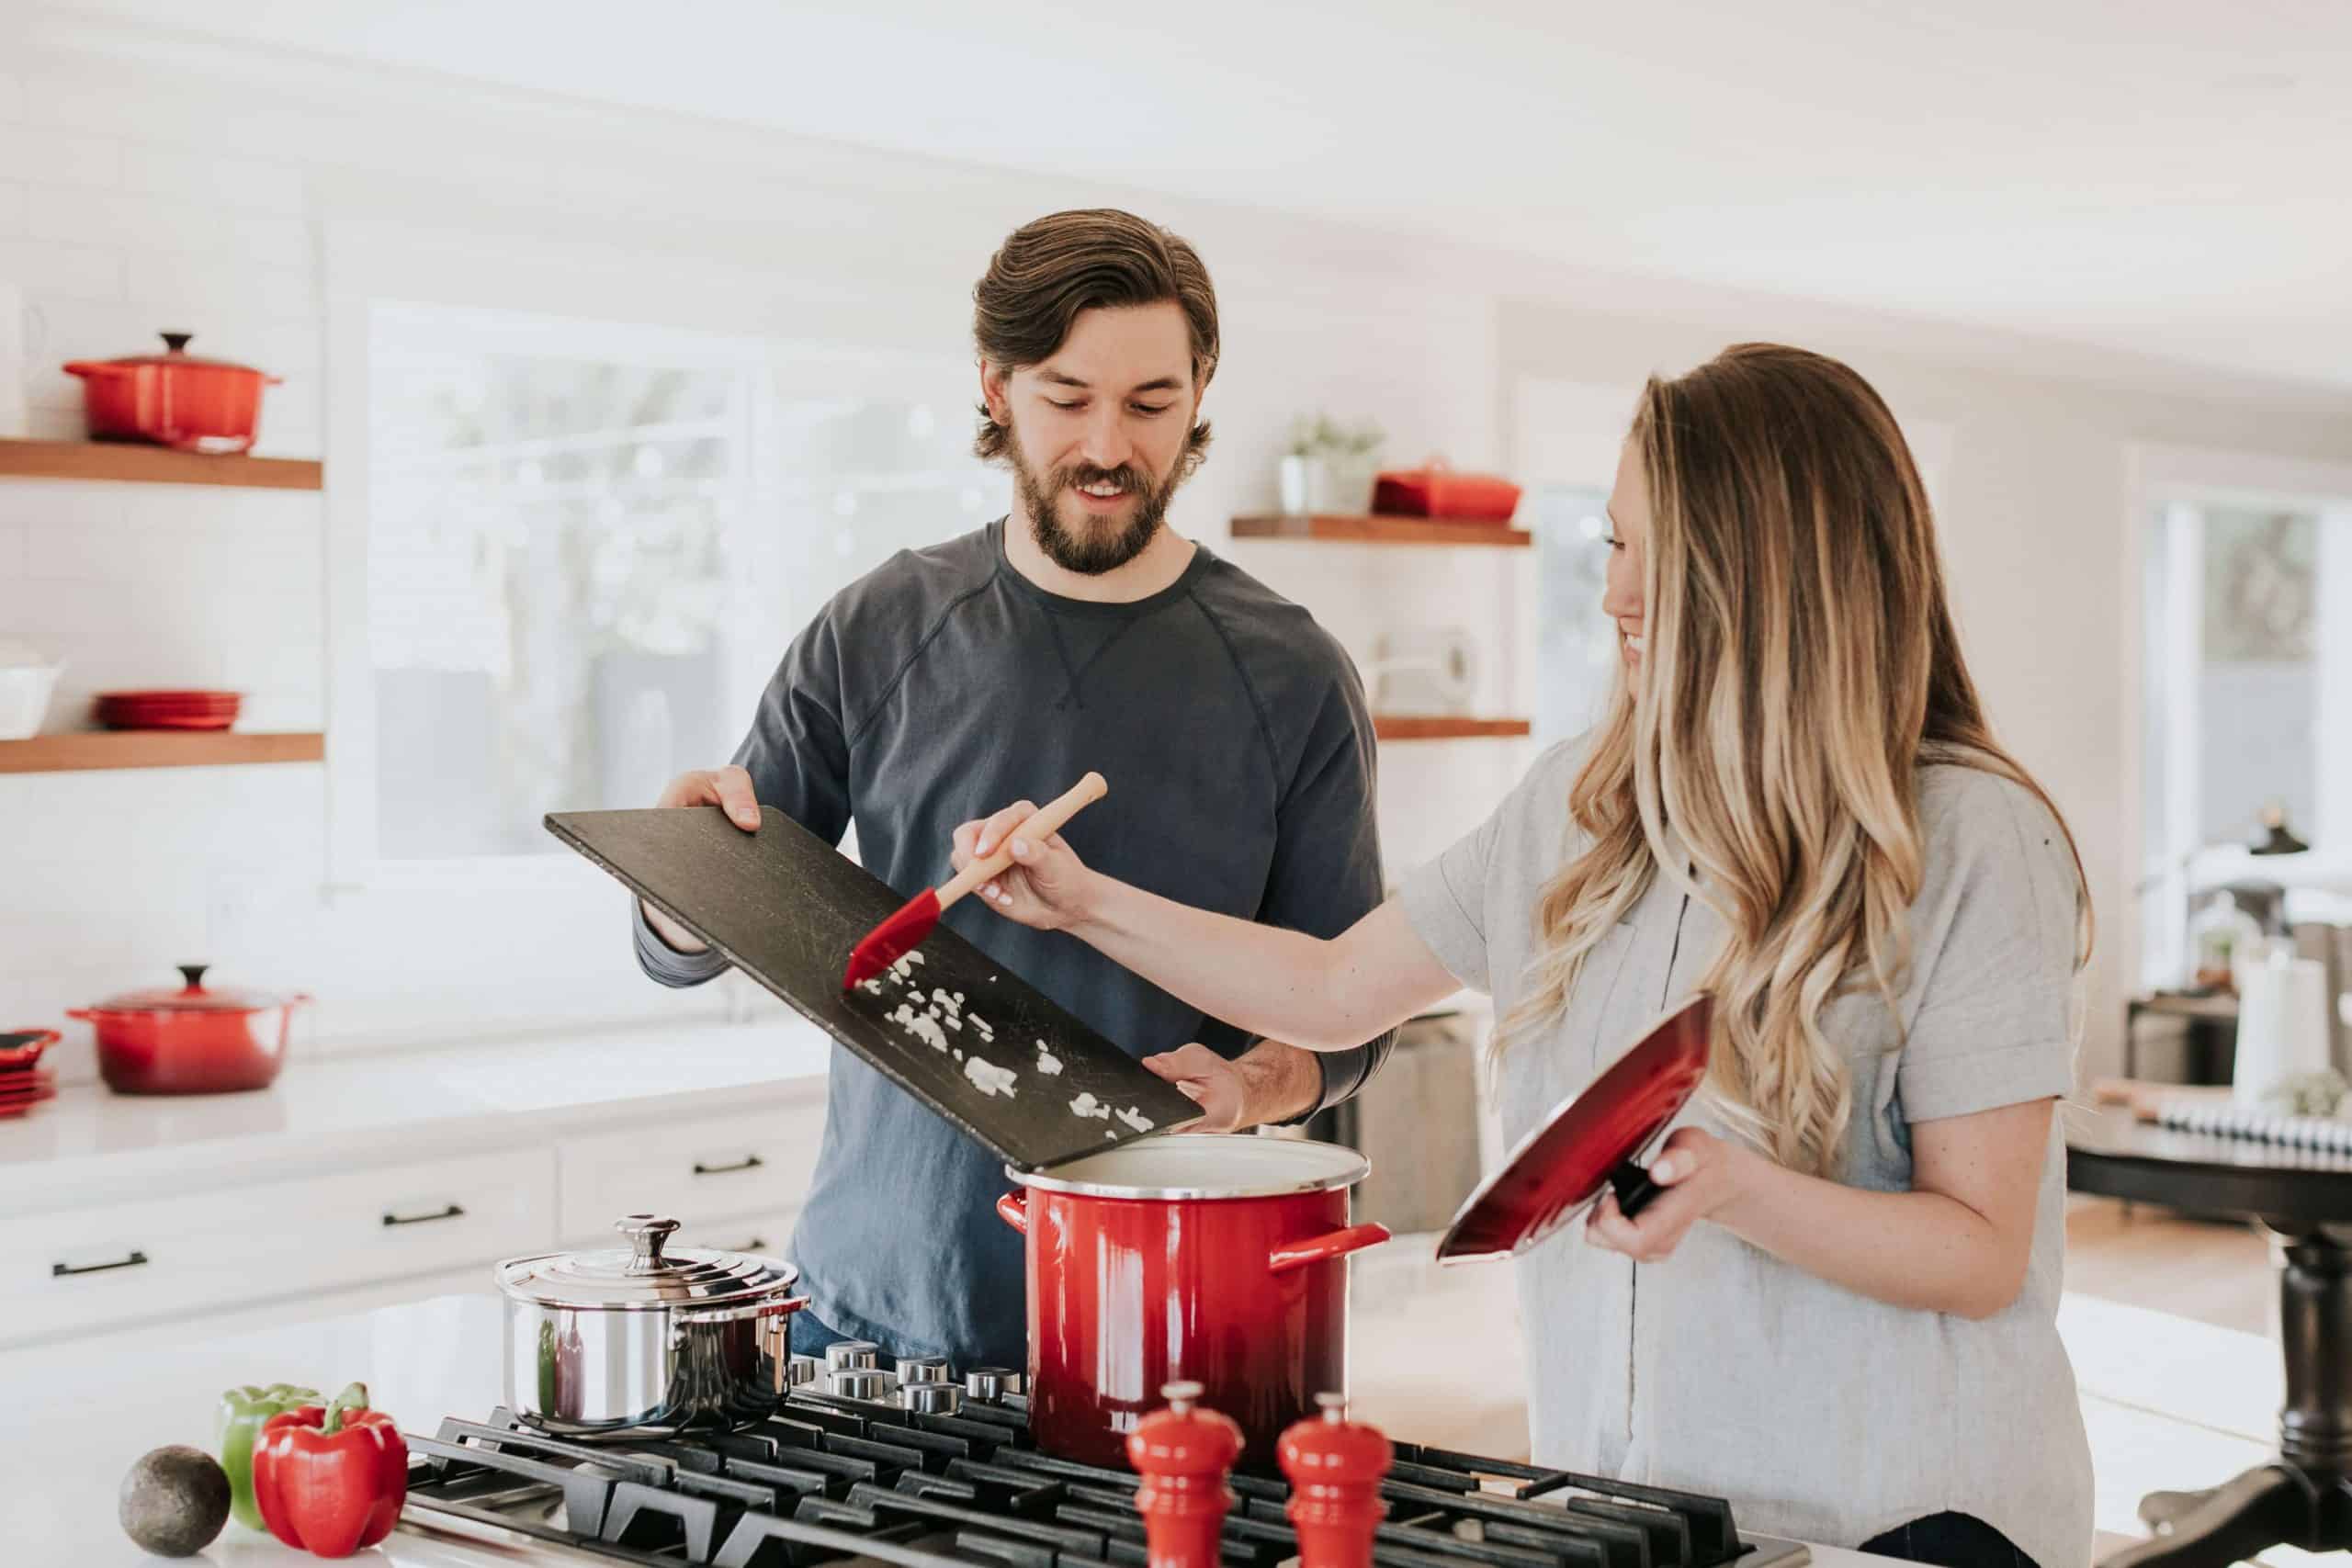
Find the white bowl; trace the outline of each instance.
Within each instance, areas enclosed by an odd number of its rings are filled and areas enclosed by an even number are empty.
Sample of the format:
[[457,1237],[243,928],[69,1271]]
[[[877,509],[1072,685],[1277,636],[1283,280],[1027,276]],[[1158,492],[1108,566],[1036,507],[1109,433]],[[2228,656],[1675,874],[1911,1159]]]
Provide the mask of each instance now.
[[0,665],[0,740],[27,739],[38,734],[62,665]]

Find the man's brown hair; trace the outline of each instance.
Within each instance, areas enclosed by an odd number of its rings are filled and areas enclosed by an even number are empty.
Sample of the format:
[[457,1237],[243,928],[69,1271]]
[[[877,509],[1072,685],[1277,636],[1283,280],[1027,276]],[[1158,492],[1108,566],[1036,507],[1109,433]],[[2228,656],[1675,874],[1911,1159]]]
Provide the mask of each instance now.
[[[1186,241],[1123,209],[1067,210],[1038,219],[1013,231],[997,251],[975,290],[974,336],[982,360],[1007,372],[1041,364],[1060,348],[1080,313],[1090,309],[1136,307],[1173,301],[1182,308],[1188,323],[1194,388],[1205,388],[1218,362],[1219,338],[1215,288],[1199,255]],[[973,450],[985,461],[1005,457],[1012,433],[993,421],[983,403]],[[1180,471],[1190,473],[1204,457],[1212,433],[1205,420],[1192,429]]]

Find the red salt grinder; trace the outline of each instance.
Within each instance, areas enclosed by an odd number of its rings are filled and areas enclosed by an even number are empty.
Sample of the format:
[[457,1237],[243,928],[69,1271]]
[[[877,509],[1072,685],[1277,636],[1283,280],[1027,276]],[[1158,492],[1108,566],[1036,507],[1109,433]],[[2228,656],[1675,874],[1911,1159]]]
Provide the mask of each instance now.
[[1244,1443],[1239,1428],[1229,1417],[1194,1405],[1204,1391],[1199,1382],[1174,1382],[1161,1388],[1169,1407],[1143,1417],[1125,1439],[1129,1462],[1143,1479],[1135,1501],[1147,1527],[1148,1568],[1217,1568],[1221,1527],[1234,1498],[1226,1479]]
[[1388,1511],[1378,1490],[1393,1461],[1392,1444],[1376,1427],[1347,1420],[1345,1395],[1325,1392],[1316,1397],[1323,1415],[1295,1422],[1279,1438],[1277,1458],[1294,1490],[1286,1509],[1300,1542],[1300,1568],[1370,1568],[1375,1530]]

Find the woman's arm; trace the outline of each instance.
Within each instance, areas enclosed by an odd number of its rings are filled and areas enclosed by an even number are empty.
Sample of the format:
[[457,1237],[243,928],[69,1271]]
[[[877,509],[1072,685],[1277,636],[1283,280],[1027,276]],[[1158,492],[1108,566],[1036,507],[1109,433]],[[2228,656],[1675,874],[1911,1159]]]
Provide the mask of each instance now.
[[[1057,833],[1036,844],[1016,835],[1012,841],[1015,866],[979,890],[993,909],[1027,926],[1068,931],[1182,1000],[1247,1032],[1317,1051],[1352,1050],[1460,987],[1419,936],[1395,900],[1384,903],[1332,941],[1204,911],[1149,893],[1086,868]],[[986,855],[1035,809],[1024,801],[956,830],[953,861],[957,868]]]
[[1669,1255],[1693,1223],[1706,1218],[1781,1260],[1849,1289],[1892,1304],[1975,1318],[1990,1316],[2013,1303],[2023,1283],[2033,1240],[2038,1194],[2055,1101],[2041,1100],[1913,1124],[1913,1190],[1894,1193],[1872,1191],[1790,1171],[1752,1148],[1689,1127],[1673,1134],[1650,1168],[1654,1179],[1668,1189],[1629,1222],[1606,1193],[1588,1224],[1594,1243],[1651,1262]]

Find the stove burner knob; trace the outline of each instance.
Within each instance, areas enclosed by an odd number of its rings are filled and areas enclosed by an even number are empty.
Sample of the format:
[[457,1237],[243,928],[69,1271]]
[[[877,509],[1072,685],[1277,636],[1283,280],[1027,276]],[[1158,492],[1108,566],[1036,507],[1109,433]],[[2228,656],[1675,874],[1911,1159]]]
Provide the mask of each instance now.
[[965,1378],[965,1391],[971,1399],[983,1402],[998,1402],[1009,1395],[1017,1395],[1024,1391],[1024,1375],[1018,1371],[1000,1367],[978,1367],[967,1370]]
[[896,1380],[888,1373],[869,1368],[850,1368],[834,1371],[830,1375],[830,1390],[836,1397],[878,1403],[888,1402],[895,1391]]
[[964,1391],[954,1383],[943,1381],[904,1382],[900,1391],[901,1404],[910,1413],[939,1416],[954,1416],[960,1411]]
[[1142,1478],[1135,1501],[1148,1531],[1148,1568],[1218,1568],[1221,1526],[1235,1499],[1227,1476],[1244,1445],[1238,1425],[1217,1412],[1195,1407],[1204,1390],[1199,1382],[1175,1382],[1162,1387],[1169,1407],[1143,1416],[1125,1439],[1129,1461]]
[[785,1365],[785,1383],[787,1391],[821,1383],[827,1370],[825,1362],[819,1357],[801,1355],[792,1355]]
[[827,1347],[825,1352],[826,1367],[831,1371],[878,1368],[880,1347],[871,1342],[843,1339]]
[[950,1380],[949,1361],[944,1357],[910,1357],[899,1359],[895,1366],[901,1384],[910,1385],[923,1383],[947,1383]]
[[1276,1455],[1293,1487],[1286,1511],[1300,1541],[1299,1568],[1370,1568],[1375,1532],[1387,1509],[1378,1488],[1393,1463],[1393,1446],[1375,1427],[1348,1420],[1345,1395],[1327,1392],[1316,1397],[1323,1414],[1296,1422],[1281,1435]]

